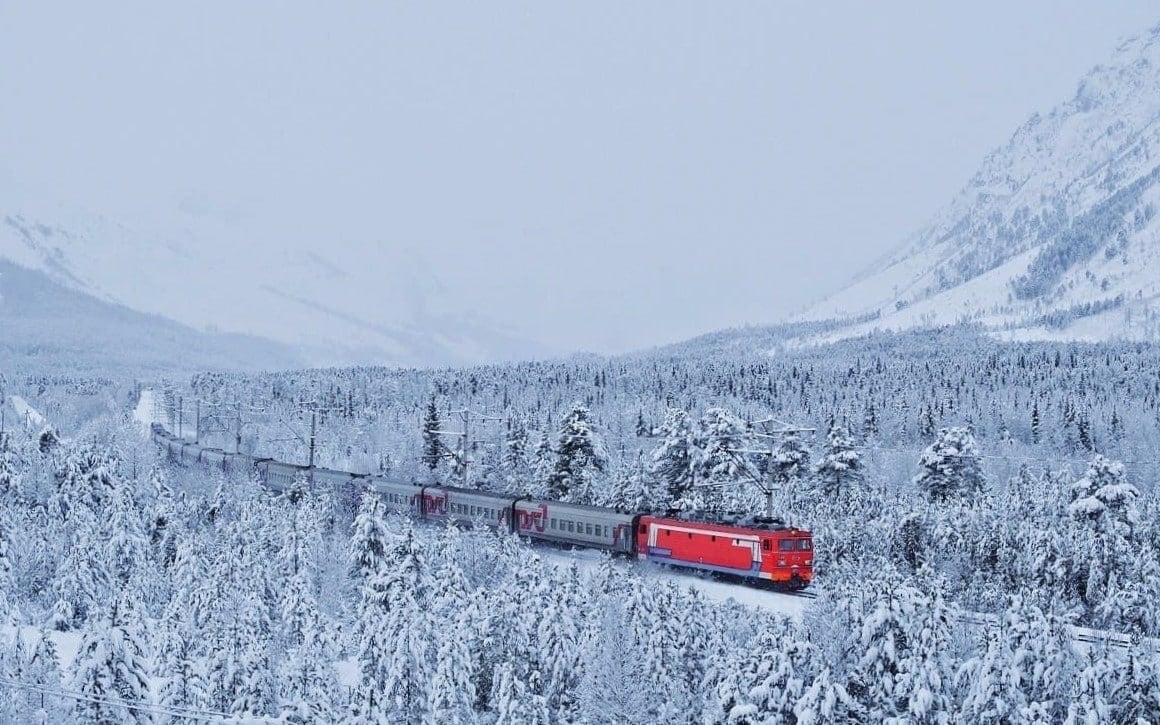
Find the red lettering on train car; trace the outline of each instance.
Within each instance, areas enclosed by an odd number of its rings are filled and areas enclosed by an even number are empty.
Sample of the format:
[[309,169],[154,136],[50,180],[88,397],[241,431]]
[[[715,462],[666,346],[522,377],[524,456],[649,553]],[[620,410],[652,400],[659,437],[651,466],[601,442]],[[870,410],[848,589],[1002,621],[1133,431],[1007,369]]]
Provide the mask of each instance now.
[[546,523],[548,516],[548,508],[546,504],[542,504],[538,509],[529,511],[521,509],[516,509],[517,517],[517,525],[519,530],[524,531],[529,531],[533,530],[539,533],[544,532]]
[[426,515],[446,515],[448,511],[448,500],[446,494],[431,494],[425,493],[422,495],[423,503],[423,510]]

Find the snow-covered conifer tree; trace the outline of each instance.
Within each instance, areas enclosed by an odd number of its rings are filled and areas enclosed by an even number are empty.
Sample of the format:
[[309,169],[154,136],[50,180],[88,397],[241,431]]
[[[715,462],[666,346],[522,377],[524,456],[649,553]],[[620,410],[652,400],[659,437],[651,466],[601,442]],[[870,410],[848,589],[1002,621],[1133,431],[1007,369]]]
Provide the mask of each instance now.
[[[363,605],[371,610],[366,615],[370,622],[367,628],[374,628],[369,639],[383,647],[382,651],[372,654],[368,652],[365,643],[360,650],[360,665],[368,669],[363,672],[364,683],[380,683],[376,696],[384,702],[383,711],[398,720],[418,720],[428,711],[431,674],[430,634],[427,594],[423,589],[424,557],[421,544],[408,522],[401,538],[391,549],[389,563],[369,582]],[[365,628],[360,634],[365,638],[368,633]]]
[[442,422],[440,418],[434,397],[432,397],[428,404],[422,426],[423,449],[422,462],[433,473],[439,468],[447,453],[446,446],[438,433],[442,428]]
[[120,700],[148,705],[150,700],[147,664],[128,600],[121,598],[115,603],[110,617],[91,621],[84,631],[72,668],[69,688],[88,696],[94,700],[77,700],[74,711],[75,723],[149,723],[152,719],[148,713],[131,707],[127,708],[107,703],[110,699]]
[[373,575],[382,570],[386,560],[389,537],[383,515],[383,507],[378,494],[369,487],[362,496],[361,503],[352,527],[353,531],[348,550],[349,573],[356,586],[361,586]]
[[477,695],[475,688],[475,659],[473,650],[476,646],[478,615],[469,584],[458,561],[458,531],[450,526],[444,533],[441,548],[443,552],[431,582],[431,621],[439,623],[432,633],[434,656],[434,668],[430,685],[430,707],[428,717],[432,723],[457,722],[469,723],[475,719],[474,707]]
[[661,442],[652,454],[649,470],[667,489],[668,507],[676,508],[696,497],[696,462],[700,456],[694,425],[688,414],[684,410],[670,409],[659,431]]
[[986,651],[963,664],[957,677],[965,692],[959,715],[965,721],[979,723],[1039,722],[1062,722],[1066,716],[1068,697],[1075,680],[1076,656],[1070,634],[1065,630],[1065,622],[1014,596],[1011,604],[1001,618],[1001,625],[988,630]]
[[1135,505],[1140,492],[1125,480],[1123,464],[1097,455],[1092,461],[1084,477],[1072,486],[1072,502],[1068,508],[1070,515],[1082,527],[1083,537],[1077,541],[1077,575],[1084,582],[1083,599],[1092,608],[1098,607],[1117,590],[1117,582],[1128,579],[1134,533],[1139,524],[1139,515]]
[[861,492],[864,474],[864,466],[853,439],[843,426],[833,424],[827,435],[827,442],[822,456],[814,467],[815,484],[820,494],[832,502],[844,502],[857,497]]
[[914,484],[923,495],[933,502],[945,502],[956,497],[972,498],[981,492],[985,484],[985,479],[982,471],[980,455],[974,436],[969,429],[960,427],[939,429],[936,440],[922,453],[919,463],[920,472],[914,479]]
[[769,463],[773,480],[777,484],[793,492],[801,481],[807,478],[810,472],[810,455],[809,450],[799,436],[790,432],[779,440]]
[[531,474],[529,464],[529,460],[531,452],[531,444],[526,423],[522,416],[516,415],[509,419],[503,443],[503,449],[500,460],[500,468],[503,478],[504,490],[514,493],[521,493],[528,488],[528,479]]
[[810,655],[808,644],[797,639],[791,627],[785,623],[771,624],[760,630],[756,638],[738,651],[725,669],[725,676],[717,686],[707,718],[714,722],[745,723],[790,722],[794,720],[796,707],[805,694],[807,683],[811,681],[808,670]]
[[594,489],[595,476],[604,471],[607,464],[607,456],[602,442],[593,427],[588,408],[582,403],[576,402],[565,417],[560,429],[556,449],[556,465],[549,482],[549,495],[554,499],[573,503],[590,504],[594,502],[596,493]]

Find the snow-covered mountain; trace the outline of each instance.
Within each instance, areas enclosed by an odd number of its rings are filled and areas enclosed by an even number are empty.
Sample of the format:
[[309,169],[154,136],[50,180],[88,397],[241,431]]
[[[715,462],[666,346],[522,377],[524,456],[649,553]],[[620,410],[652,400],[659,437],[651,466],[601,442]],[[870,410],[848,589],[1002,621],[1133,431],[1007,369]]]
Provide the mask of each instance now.
[[46,372],[113,374],[120,371],[132,375],[178,375],[204,369],[257,370],[303,366],[304,360],[289,346],[245,335],[198,331],[157,315],[146,314],[87,295],[53,281],[47,274],[0,259],[0,371],[42,374]]
[[843,335],[877,328],[895,329],[963,321],[979,322],[1006,336],[1080,339],[1155,338],[1160,332],[1156,312],[1160,305],[1160,221],[1155,213],[1160,202],[1160,31],[1160,26],[1121,44],[1108,64],[1095,67],[1081,80],[1074,96],[1047,113],[1033,115],[1006,144],[991,153],[968,184],[931,223],[845,289],[808,309],[800,319],[854,319]]
[[417,366],[473,363],[544,356],[547,350],[475,317],[452,309],[438,280],[419,253],[366,245],[357,259],[329,259],[322,243],[308,247],[269,238],[248,227],[242,212],[209,210],[192,200],[179,213],[153,225],[129,225],[60,203],[9,180],[0,179],[0,257],[45,274],[68,288],[145,313],[156,314],[201,330],[261,336],[297,347],[306,362],[318,365],[372,363]]

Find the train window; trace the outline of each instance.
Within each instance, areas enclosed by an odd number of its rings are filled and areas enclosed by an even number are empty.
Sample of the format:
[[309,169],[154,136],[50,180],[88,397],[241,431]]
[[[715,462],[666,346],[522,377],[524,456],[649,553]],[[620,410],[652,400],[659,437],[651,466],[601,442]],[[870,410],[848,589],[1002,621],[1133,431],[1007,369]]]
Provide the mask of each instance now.
[[591,524],[585,524],[585,534],[589,536],[593,535],[593,531],[592,526]]
[[798,549],[805,551],[811,550],[812,546],[811,540],[807,539],[799,539],[798,542]]
[[574,522],[568,520],[567,524],[567,528],[569,533],[574,533]]
[[551,518],[550,521],[550,528],[554,530],[557,528],[557,521],[555,518]]
[[794,544],[793,540],[789,539],[783,539],[778,541],[778,547],[779,551],[794,551]]
[[762,545],[763,543],[763,549],[767,551],[771,550],[771,544],[770,540],[766,539],[767,540],[763,540]]

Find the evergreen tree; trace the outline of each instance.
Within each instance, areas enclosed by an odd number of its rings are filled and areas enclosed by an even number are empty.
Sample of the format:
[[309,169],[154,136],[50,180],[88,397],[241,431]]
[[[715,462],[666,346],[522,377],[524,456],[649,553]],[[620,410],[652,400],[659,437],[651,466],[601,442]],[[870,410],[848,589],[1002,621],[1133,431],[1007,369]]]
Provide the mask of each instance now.
[[535,448],[532,469],[532,484],[525,493],[534,497],[543,498],[549,496],[549,483],[553,478],[555,467],[555,453],[547,432],[542,432]]
[[1151,643],[1134,641],[1127,654],[1125,664],[1120,672],[1110,697],[1115,710],[1115,715],[1110,721],[1126,723],[1153,723],[1160,722],[1160,672],[1155,651]]
[[53,587],[56,598],[53,613],[53,627],[62,631],[73,629],[92,618],[99,617],[102,609],[109,600],[112,585],[109,576],[110,567],[105,558],[107,549],[104,545],[103,535],[95,518],[86,508],[74,508],[72,541],[58,567]]
[[508,420],[502,455],[500,461],[500,469],[502,473],[505,490],[514,493],[520,493],[526,488],[529,471],[530,440],[526,424],[522,416],[517,415]]
[[769,463],[771,476],[775,484],[789,490],[793,499],[792,493],[798,483],[808,476],[810,469],[810,456],[809,451],[800,437],[793,433],[789,433],[781,438],[776,447]]
[[167,619],[164,632],[160,638],[160,651],[157,657],[158,674],[160,681],[158,701],[161,706],[174,708],[205,709],[208,704],[208,694],[203,660],[200,656],[196,641],[196,631],[191,628],[188,623],[179,619]]
[[717,685],[716,700],[710,717],[713,722],[746,723],[789,722],[794,721],[796,707],[805,694],[807,681],[800,669],[809,659],[809,646],[795,638],[787,625],[771,627],[762,630],[754,640],[737,652],[725,670],[725,678]]
[[697,481],[708,485],[697,492],[697,496],[691,500],[687,497],[676,504],[679,509],[694,508],[702,510],[719,511],[725,507],[727,488],[734,489],[740,481],[751,475],[751,466],[747,466],[743,455],[737,451],[747,448],[747,436],[745,423],[731,413],[721,408],[710,408],[701,419],[696,435],[699,440],[698,454],[694,459]]
[[[56,690],[62,686],[62,675],[56,645],[47,631],[42,630],[32,639],[20,639],[18,650],[19,663],[14,675],[15,679],[40,688]],[[52,697],[45,697],[35,690],[28,689],[13,692],[12,707],[13,715],[39,723],[68,722],[70,717],[65,701]],[[19,721],[17,717],[13,717],[14,723]]]
[[815,483],[820,494],[832,502],[849,501],[860,493],[864,475],[864,466],[853,439],[844,427],[834,424],[828,432],[825,452],[814,468]]
[[1016,596],[1001,619],[1001,625],[988,630],[986,651],[966,662],[960,670],[958,679],[965,692],[959,716],[967,721],[981,724],[1019,722],[1062,722],[1066,715],[1068,697],[1074,682],[1076,656],[1072,648],[1072,641],[1063,621],[1042,611]]
[[931,501],[941,503],[960,496],[971,498],[981,493],[985,484],[980,455],[973,434],[966,428],[941,428],[936,439],[923,453],[919,460],[920,471],[913,481],[918,490]]
[[1081,527],[1082,536],[1077,542],[1076,575],[1083,583],[1083,600],[1091,607],[1098,607],[1117,590],[1117,583],[1128,580],[1134,536],[1140,522],[1135,502],[1139,497],[1138,490],[1124,480],[1123,464],[1097,456],[1091,462],[1085,476],[1072,486],[1072,502],[1068,508],[1070,515]]
[[572,407],[561,425],[556,448],[556,465],[549,482],[549,496],[554,499],[571,503],[590,504],[595,500],[594,479],[595,475],[604,471],[607,463],[607,457],[600,439],[593,428],[588,407],[577,401]]
[[389,536],[383,516],[382,504],[378,493],[369,487],[363,494],[358,512],[352,526],[353,531],[348,549],[349,575],[356,585],[360,587],[366,583],[370,577],[382,570],[387,560],[387,550],[389,543]]
[[478,618],[470,586],[457,559],[460,553],[458,531],[450,525],[443,535],[441,563],[435,570],[430,610],[432,621],[441,624],[433,630],[434,669],[430,686],[430,700],[429,721],[433,723],[468,723],[477,719],[473,709],[477,696],[475,685],[475,659],[473,649],[476,643]]
[[148,713],[132,707],[127,708],[106,703],[109,699],[149,704],[149,676],[137,629],[132,622],[131,612],[127,600],[119,599],[113,608],[111,618],[91,622],[84,632],[72,669],[70,688],[94,699],[77,701],[74,711],[75,722],[100,724],[113,723],[148,723],[152,720]]
[[[9,496],[19,499],[24,497],[22,476],[16,454],[13,448],[10,434],[0,431],[0,499]],[[0,406],[4,399],[0,398]]]
[[[377,617],[371,614],[372,640],[383,645],[385,650],[375,654],[373,664],[378,670],[364,673],[364,679],[381,684],[377,696],[383,700],[383,710],[396,720],[417,721],[428,711],[431,674],[430,632],[426,593],[422,590],[423,552],[413,530],[408,524],[399,542],[392,548],[390,564],[374,576],[363,603],[377,612]],[[363,647],[359,660],[370,666],[373,660]]]
[[435,473],[448,452],[438,432],[442,429],[442,422],[439,416],[434,397],[432,397],[428,404],[422,427],[423,447],[422,463],[431,471]]
[[668,507],[677,508],[695,498],[695,493],[697,467],[696,462],[700,456],[698,444],[693,424],[687,413],[682,410],[670,409],[660,430],[661,442],[652,455],[649,471],[667,489]]
[[830,668],[823,668],[806,690],[795,705],[794,710],[797,725],[827,725],[831,723],[854,723],[863,721],[863,712],[841,683],[834,681]]

